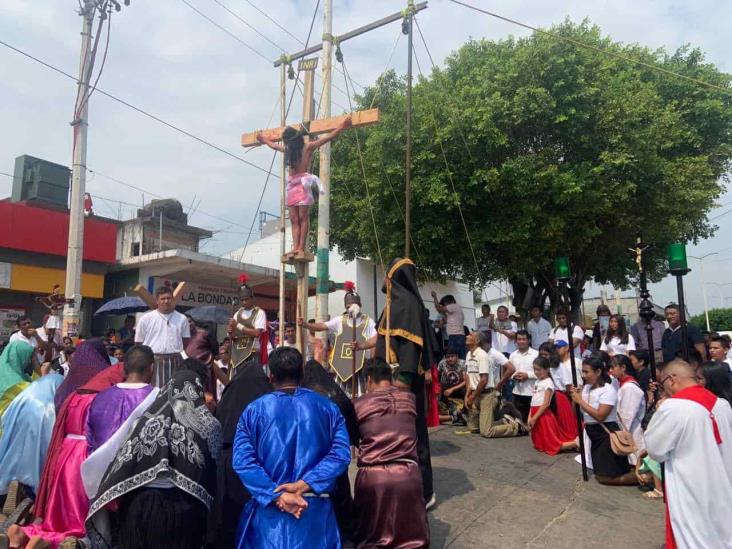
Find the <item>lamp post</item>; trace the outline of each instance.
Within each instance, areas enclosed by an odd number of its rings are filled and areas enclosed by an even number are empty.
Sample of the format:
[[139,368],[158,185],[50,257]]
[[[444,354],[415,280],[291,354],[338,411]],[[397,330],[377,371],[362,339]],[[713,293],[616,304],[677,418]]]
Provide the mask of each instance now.
[[704,279],[704,259],[710,256],[717,255],[717,252],[711,252],[700,257],[694,256],[687,256],[690,258],[697,259],[700,263],[700,276],[702,285],[703,297],[704,310],[705,314],[706,328],[707,331],[710,331],[710,325],[708,311],[707,295],[706,290],[706,285]]
[[[720,292],[719,296],[720,302],[720,308],[724,308],[725,300],[730,298],[724,297],[723,293],[721,289],[723,287],[732,285],[732,283],[722,283],[710,282],[706,282],[705,285],[712,285],[718,287]],[[711,331],[708,323],[707,325],[707,331]],[[714,295],[710,297],[715,297]]]
[[[559,287],[561,298],[567,311],[567,334],[570,351],[570,359],[572,379],[572,384],[576,390],[578,383],[575,362],[573,335],[573,322],[571,314],[569,314],[570,306],[568,294],[568,283],[571,277],[571,272],[568,257],[559,257],[554,260],[554,273]],[[574,408],[577,425],[583,480],[588,482],[588,475],[586,461],[583,429],[582,422],[582,414],[579,405],[575,403]]]
[[688,339],[686,321],[686,312],[683,283],[683,277],[691,271],[688,267],[685,245],[684,243],[671,243],[668,248],[668,261],[670,274],[676,277],[680,322],[682,345],[682,356],[686,362],[689,358]]

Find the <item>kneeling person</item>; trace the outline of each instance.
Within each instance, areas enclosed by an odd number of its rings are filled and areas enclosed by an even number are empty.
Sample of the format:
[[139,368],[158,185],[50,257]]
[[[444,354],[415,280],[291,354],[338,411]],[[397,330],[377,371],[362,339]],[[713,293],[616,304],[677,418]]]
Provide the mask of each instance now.
[[472,432],[478,433],[487,438],[518,436],[521,432],[520,424],[511,416],[505,416],[500,419],[496,419],[500,398],[501,381],[513,374],[513,368],[507,368],[502,379],[500,375],[501,366],[508,366],[508,361],[502,354],[492,349],[488,352],[481,347],[481,343],[486,344],[485,337],[481,332],[471,332],[466,341],[468,348],[468,352],[466,356],[467,378],[468,383],[465,403],[468,410],[468,426]]

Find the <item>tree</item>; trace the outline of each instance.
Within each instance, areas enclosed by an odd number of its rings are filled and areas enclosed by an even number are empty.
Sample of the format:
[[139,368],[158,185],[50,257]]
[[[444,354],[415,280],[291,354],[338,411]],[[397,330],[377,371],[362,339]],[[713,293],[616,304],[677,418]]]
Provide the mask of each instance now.
[[[414,257],[424,278],[456,277],[476,287],[504,277],[513,283],[516,306],[527,300],[539,304],[556,301],[552,270],[553,257],[569,255],[574,276],[573,309],[580,305],[583,285],[591,279],[623,288],[635,281],[638,269],[628,253],[638,231],[654,246],[647,255],[647,267],[652,281],[664,275],[665,246],[672,241],[694,242],[712,235],[715,229],[706,216],[721,193],[732,154],[732,97],[707,87],[540,34],[522,39],[469,41],[446,60],[446,66],[420,79],[414,88],[412,197]],[[403,254],[404,226],[403,222],[405,82],[389,71],[357,99],[358,107],[378,106],[382,112],[381,124],[340,137],[333,150],[332,241],[346,257],[367,256],[385,261]],[[729,89],[731,78],[705,62],[699,49],[682,48],[672,55],[634,45],[622,45],[602,36],[597,26],[567,22],[552,29],[555,33]]]
[[[710,327],[711,331],[732,331],[732,308],[723,308],[721,309],[712,309],[708,311]],[[706,318],[704,314],[699,314],[689,318],[689,323],[696,326],[702,330],[706,330]]]

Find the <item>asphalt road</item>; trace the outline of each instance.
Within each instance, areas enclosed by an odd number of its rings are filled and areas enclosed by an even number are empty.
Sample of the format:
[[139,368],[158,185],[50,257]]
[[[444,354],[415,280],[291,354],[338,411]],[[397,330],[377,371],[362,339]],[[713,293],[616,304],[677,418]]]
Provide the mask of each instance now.
[[433,467],[437,504],[429,514],[432,542],[434,548],[625,548],[641,549],[661,547],[664,534],[664,509],[662,500],[646,500],[636,487],[611,487],[600,485],[591,476],[588,482],[582,481],[580,466],[573,459],[575,454],[548,456],[534,450],[528,437],[504,439],[485,439],[477,435],[455,435],[456,428],[443,426],[430,430]]

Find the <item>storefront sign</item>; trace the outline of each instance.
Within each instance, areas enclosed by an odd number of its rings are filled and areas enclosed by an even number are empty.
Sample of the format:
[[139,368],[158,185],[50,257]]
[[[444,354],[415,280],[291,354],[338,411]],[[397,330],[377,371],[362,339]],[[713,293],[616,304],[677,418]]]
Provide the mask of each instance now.
[[0,341],[7,341],[13,331],[17,329],[16,322],[19,317],[26,314],[26,310],[18,308],[0,308]]
[[[207,305],[234,306],[238,300],[238,293],[237,289],[231,288],[226,288],[195,283],[187,282],[185,288],[179,299],[179,304],[188,307]],[[152,277],[152,294],[159,286],[170,286],[174,288],[178,281],[157,277]]]

